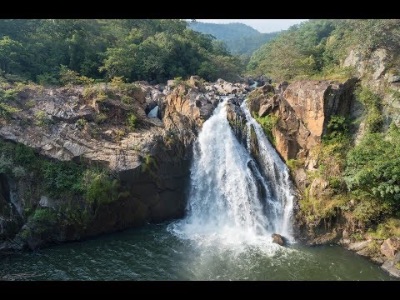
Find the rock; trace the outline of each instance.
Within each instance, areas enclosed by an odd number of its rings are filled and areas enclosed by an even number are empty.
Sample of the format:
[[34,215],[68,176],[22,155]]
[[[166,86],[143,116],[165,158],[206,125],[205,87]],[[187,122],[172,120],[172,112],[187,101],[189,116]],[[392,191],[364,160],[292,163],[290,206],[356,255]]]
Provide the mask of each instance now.
[[342,232],[342,238],[345,239],[349,239],[350,238],[350,234],[349,234],[348,230],[344,229]]
[[382,244],[380,248],[382,254],[386,256],[386,257],[390,259],[394,258],[396,254],[400,251],[400,239],[396,238],[393,237],[393,238],[386,239]]
[[379,256],[377,257],[370,257],[371,260],[375,263],[379,265],[381,265],[386,261],[383,257]]
[[333,231],[323,234],[319,235],[313,239],[309,241],[308,242],[307,244],[311,246],[323,245],[330,244],[334,243],[339,242],[340,237],[336,230],[334,229]]
[[189,80],[189,85],[195,88],[197,88],[201,91],[204,92],[205,90],[203,85],[200,80],[202,79],[198,76],[191,76]]
[[285,246],[286,244],[286,240],[282,235],[275,233],[273,234],[272,235],[272,242],[277,244],[281,246]]
[[261,87],[261,88],[264,94],[266,94],[270,93],[275,94],[275,90],[273,86],[270,84],[266,84]]
[[320,144],[322,135],[326,131],[326,127],[331,115],[347,115],[350,109],[351,100],[352,95],[357,79],[351,79],[342,84],[330,81],[318,81],[306,80],[298,81],[286,86],[285,82],[281,83],[280,89],[284,89],[282,95],[270,95],[276,92],[272,85],[267,84],[260,88],[255,89],[251,94],[251,99],[249,105],[251,111],[256,112],[260,115],[274,114],[278,117],[279,121],[273,133],[276,140],[276,148],[279,153],[285,160],[292,159],[296,159],[302,157],[303,161],[307,161],[310,157],[309,153],[316,145]]
[[387,53],[387,49],[376,49],[371,55],[370,59],[369,60],[369,66],[373,68],[374,72],[372,76],[374,80],[378,79],[383,75],[386,68]]
[[54,203],[46,196],[41,196],[40,198],[39,205],[44,208],[48,207],[49,208],[54,208]]
[[287,81],[284,81],[282,82],[278,85],[278,89],[280,93],[283,93],[285,91],[289,84]]
[[386,69],[386,64],[388,56],[386,49],[380,48],[375,50],[369,54],[365,54],[359,49],[355,49],[351,50],[349,54],[345,59],[343,63],[343,67],[355,67],[356,71],[360,77],[366,76],[367,75],[372,74],[372,79],[377,80],[383,75]]
[[353,251],[357,252],[365,248],[369,245],[371,241],[369,240],[365,240],[367,241],[363,241],[352,243],[348,246],[348,249]]
[[393,83],[400,82],[400,76],[393,75],[389,75],[388,77],[388,81],[389,83]]
[[312,181],[309,192],[310,197],[312,197],[316,199],[321,199],[324,194],[325,191],[329,184],[330,183],[322,178],[316,178]]
[[395,277],[400,278],[400,267],[399,269],[400,263],[400,253],[397,253],[397,254],[394,259],[390,259],[384,262],[382,266],[380,266],[390,274]]

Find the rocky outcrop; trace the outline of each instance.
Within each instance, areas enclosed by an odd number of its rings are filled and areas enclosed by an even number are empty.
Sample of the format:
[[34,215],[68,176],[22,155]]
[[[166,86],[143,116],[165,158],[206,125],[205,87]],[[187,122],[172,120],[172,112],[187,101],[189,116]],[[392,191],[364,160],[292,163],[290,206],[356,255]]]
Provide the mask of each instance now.
[[286,244],[286,239],[282,236],[279,234],[276,233],[272,234],[272,242],[277,244],[281,246],[285,246]]
[[332,115],[345,115],[349,112],[354,85],[356,80],[352,79],[342,84],[329,81],[301,81],[295,82],[287,87],[283,93],[281,99],[277,104],[277,97],[270,99],[271,107],[270,112],[278,115],[280,120],[277,125],[275,133],[277,142],[276,147],[279,152],[285,160],[292,159],[305,159],[310,161],[306,166],[313,167],[309,157],[310,151],[321,142],[321,138],[326,130],[326,126],[329,120]]
[[[354,48],[349,53],[342,63],[342,67],[349,67],[354,69],[356,74],[362,81],[362,85],[368,87],[382,98],[382,114],[384,117],[384,126],[388,127],[392,121],[398,126],[400,126],[400,100],[397,94],[400,90],[400,70],[397,63],[399,56],[399,52],[382,48],[378,48],[371,52],[363,52],[358,48]],[[357,134],[362,136],[363,132],[362,131]]]
[[[289,85],[286,83],[279,84],[280,88],[276,91],[273,86],[267,85],[255,90],[250,96],[249,107],[251,111],[261,117],[268,115],[275,115],[278,119],[277,125],[274,127],[272,132],[275,139],[275,147],[284,160],[294,159],[304,161],[305,170],[316,168],[316,157],[312,154],[312,150],[321,143],[321,139],[326,130],[327,125],[332,115],[345,115],[349,113],[351,107],[354,88],[357,79],[351,79],[342,84],[331,81],[297,81]],[[298,187],[304,187],[306,180],[306,176],[304,170],[299,169],[293,175]]]
[[392,259],[395,258],[396,254],[400,252],[400,238],[393,238],[395,237],[387,239],[382,243],[382,244],[380,248],[381,253],[387,257],[388,259]]
[[[185,207],[185,186],[188,178],[192,143],[205,120],[209,118],[219,101],[226,95],[243,99],[247,86],[243,84],[232,84],[219,79],[216,83],[205,83],[196,76],[187,81],[176,84],[152,86],[145,82],[138,82],[134,85],[121,85],[117,86],[102,84],[85,87],[80,86],[55,88],[47,88],[31,85],[20,88],[14,101],[19,110],[9,118],[1,118],[0,141],[9,148],[22,143],[32,149],[43,160],[73,162],[89,167],[96,166],[106,169],[118,183],[118,199],[100,204],[86,203],[83,195],[76,195],[74,200],[61,196],[48,195],[42,183],[29,177],[23,165],[19,166],[22,171],[17,170],[12,166],[0,167],[0,252],[28,247],[33,249],[47,244],[81,239],[99,234],[141,225],[150,222],[158,222],[183,216]],[[159,111],[156,116],[148,117],[149,112],[158,105]]]
[[388,272],[390,274],[395,277],[400,278],[400,251],[395,257],[394,259],[390,259],[385,261],[382,265],[382,268]]

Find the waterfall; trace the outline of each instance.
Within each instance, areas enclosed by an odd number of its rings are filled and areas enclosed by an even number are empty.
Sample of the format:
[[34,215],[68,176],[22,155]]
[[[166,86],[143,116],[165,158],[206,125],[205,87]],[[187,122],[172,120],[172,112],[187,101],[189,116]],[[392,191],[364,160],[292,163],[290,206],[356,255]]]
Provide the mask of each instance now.
[[[282,160],[265,135],[261,126],[251,115],[248,109],[245,101],[240,105],[246,116],[248,132],[249,130],[248,136],[249,138],[251,126],[255,131],[257,138],[262,168],[264,175],[267,180],[265,183],[272,190],[273,194],[269,196],[265,199],[270,209],[266,211],[267,216],[272,217],[271,221],[274,225],[275,231],[285,236],[291,240],[293,240],[291,226],[291,220],[294,199],[294,195],[288,168]],[[248,137],[247,141],[247,146],[250,150],[250,140]]]
[[184,238],[201,240],[203,242],[223,242],[231,244],[252,244],[262,241],[271,244],[271,234],[276,232],[283,235],[291,240],[290,220],[293,200],[292,191],[290,184],[288,169],[269,142],[258,123],[251,116],[246,106],[242,104],[242,109],[246,115],[248,130],[252,125],[257,136],[259,149],[262,158],[260,162],[256,162],[249,152],[250,147],[241,144],[234,134],[227,120],[226,99],[218,105],[213,114],[204,124],[194,146],[193,161],[191,169],[190,187],[187,210],[187,215],[184,219],[172,224],[170,228],[174,233]]

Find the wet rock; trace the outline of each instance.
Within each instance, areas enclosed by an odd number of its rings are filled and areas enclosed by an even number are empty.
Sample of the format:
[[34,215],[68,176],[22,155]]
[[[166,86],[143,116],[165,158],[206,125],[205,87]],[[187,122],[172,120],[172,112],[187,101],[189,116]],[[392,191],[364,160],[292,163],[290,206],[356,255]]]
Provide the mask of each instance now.
[[273,234],[272,235],[272,242],[277,244],[281,246],[285,246],[286,244],[286,240],[282,235],[275,233]]
[[324,234],[319,235],[307,243],[308,245],[313,246],[330,244],[335,243],[339,241],[340,237],[337,231],[335,229],[331,232],[328,232]]

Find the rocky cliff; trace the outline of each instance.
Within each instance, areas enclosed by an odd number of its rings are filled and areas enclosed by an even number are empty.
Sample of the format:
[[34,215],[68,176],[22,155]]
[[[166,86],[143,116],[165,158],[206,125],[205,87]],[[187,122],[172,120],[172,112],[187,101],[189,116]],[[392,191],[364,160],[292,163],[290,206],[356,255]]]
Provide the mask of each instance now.
[[[343,62],[343,67],[354,67],[355,77],[342,82],[323,80],[305,80],[295,81],[290,84],[283,82],[276,86],[268,84],[252,92],[249,96],[248,105],[253,115],[263,126],[272,143],[291,169],[291,174],[297,188],[298,202],[295,221],[298,239],[312,245],[331,243],[338,243],[359,254],[368,257],[395,276],[400,276],[399,263],[400,248],[397,223],[396,218],[388,220],[384,225],[371,221],[362,216],[372,216],[373,211],[363,199],[349,192],[344,178],[347,152],[354,148],[367,132],[368,122],[376,122],[375,131],[384,133],[391,123],[399,126],[398,118],[399,114],[398,104],[399,80],[396,76],[398,70],[393,70],[393,54],[383,49],[379,49],[367,55],[354,49]],[[364,88],[371,90],[378,103],[371,110],[371,104],[358,98],[357,90]],[[376,208],[382,221],[386,215],[383,208]],[[232,124],[238,119],[237,114],[231,113]],[[391,227],[384,234],[378,233],[382,231],[384,226]],[[377,114],[370,118],[372,110]]]
[[215,83],[206,83],[193,76],[188,82],[170,82],[165,86],[152,86],[144,82],[129,84],[120,83],[85,86],[69,86],[57,88],[45,88],[34,85],[2,84],[3,92],[13,96],[14,112],[1,115],[0,133],[2,162],[0,168],[0,251],[4,252],[27,247],[33,249],[49,243],[77,240],[90,236],[136,226],[149,222],[158,222],[183,216],[185,207],[185,184],[189,174],[191,145],[204,121],[209,117],[223,95],[230,94],[234,97],[243,98],[246,92],[245,85],[228,83],[222,80]]

